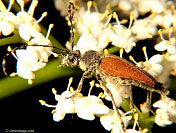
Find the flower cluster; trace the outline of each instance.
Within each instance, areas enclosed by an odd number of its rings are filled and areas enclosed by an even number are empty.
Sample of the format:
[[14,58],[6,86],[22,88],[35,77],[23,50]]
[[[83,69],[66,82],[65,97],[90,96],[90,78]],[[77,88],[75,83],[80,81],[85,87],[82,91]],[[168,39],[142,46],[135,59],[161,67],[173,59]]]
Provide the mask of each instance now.
[[[76,26],[78,29],[78,31],[81,35],[76,46],[75,45],[75,49],[79,49],[81,52],[82,53],[86,52],[88,50],[93,50],[101,52],[104,48],[106,48],[109,43],[112,43],[112,45],[125,49],[126,52],[130,52],[133,46],[135,46],[135,44],[136,38],[132,35],[131,26],[131,22],[130,24],[128,28],[127,28],[123,25],[121,25],[121,22],[120,22],[116,13],[110,14],[112,13],[109,13],[108,9],[103,13],[96,12],[92,12],[91,10],[92,2],[88,2],[87,7],[88,5],[88,9],[85,12],[85,9],[80,10],[80,11],[77,16],[78,16],[78,22],[76,25]],[[116,24],[110,24],[110,21],[112,17],[116,19]],[[132,23],[133,17],[133,13],[130,17]]]
[[156,124],[158,124],[160,126],[164,127],[164,126],[172,124],[174,122],[176,122],[176,101],[170,98],[166,97],[162,97],[162,99],[154,103],[153,105],[155,108],[159,108],[156,111],[156,115],[155,120]]
[[[89,1],[87,4],[87,10],[82,2],[78,0],[78,3],[82,4],[79,11],[76,14],[75,20],[77,20],[76,27],[77,31],[81,34],[77,44],[74,49],[79,49],[83,53],[88,50],[102,51],[110,43],[113,45],[123,49],[127,52],[130,52],[135,45],[137,41],[146,39],[151,37],[157,34],[157,26],[161,26],[165,28],[169,28],[173,24],[174,26],[174,19],[175,13],[171,13],[170,19],[160,20],[158,21],[160,15],[162,19],[165,14],[163,10],[170,10],[169,7],[170,4],[163,1],[156,0],[152,1],[132,0],[120,0],[116,3],[119,8],[124,11],[128,11],[130,18],[130,20],[128,28],[124,25],[125,21],[120,21],[117,14],[115,12],[111,13],[112,12],[110,6],[114,6],[113,2],[107,4],[110,4],[103,13],[99,12],[97,8],[95,8],[95,12],[92,8],[93,3]],[[149,12],[152,12],[152,14],[144,19],[138,19],[137,16],[145,14]],[[158,22],[169,23],[168,26],[162,25]],[[111,23],[112,16],[116,21],[116,23]],[[102,6],[98,2],[96,6]],[[58,8],[62,11],[64,7],[62,9]],[[130,6],[123,6],[128,5]]]
[[[45,36],[41,33],[41,29],[39,25],[39,23],[47,14],[47,12],[44,12],[41,17],[37,20],[33,17],[34,11],[38,3],[38,1],[37,0],[33,0],[28,10],[28,12],[24,11],[24,1],[22,0],[17,0],[17,3],[20,5],[21,9],[16,15],[11,12],[10,11],[12,6],[14,2],[14,0],[10,0],[9,5],[7,10],[6,8],[2,2],[1,1],[0,8],[0,33],[1,31],[4,36],[7,36],[11,34],[16,30],[18,31],[19,35],[27,44],[32,45],[45,45],[52,46],[51,42],[48,38],[50,33],[50,31],[53,26],[53,24],[50,25],[49,28],[47,35]],[[25,79],[28,79],[28,83],[31,84],[33,79],[35,78],[35,74],[32,72],[38,70],[44,67],[48,61],[48,57],[50,56],[52,52],[52,48],[50,47],[43,47],[29,46],[24,50],[20,49],[16,50],[16,54],[17,55],[13,54],[17,60],[17,72],[10,75],[17,75]]]
[[[91,81],[90,84],[90,88],[88,96],[84,96],[80,93],[74,97],[72,97],[74,93],[74,91],[72,87],[70,87],[73,78],[71,78],[70,77],[68,86],[66,91],[64,91],[60,96],[53,87],[52,91],[55,96],[56,102],[57,100],[57,105],[50,105],[45,102],[46,101],[40,100],[39,101],[40,103],[45,106],[55,108],[52,112],[53,116],[53,120],[57,122],[63,120],[66,114],[71,114],[76,113],[78,117],[79,117],[85,120],[94,120],[95,116],[100,118],[100,121],[102,125],[106,130],[110,131],[110,130],[114,132],[115,133],[123,132],[123,130],[121,124],[117,119],[117,115],[114,110],[111,109],[102,102],[104,101],[99,98],[103,98],[102,92],[99,96],[91,95],[90,94],[92,89],[95,81]],[[126,129],[126,132],[140,132],[135,129],[137,124],[138,116],[139,115],[135,114],[135,120],[134,124],[133,129],[129,128],[127,128],[132,118],[131,113],[133,112],[129,112],[125,113],[121,110],[119,109],[120,114],[123,122]],[[146,129],[139,131],[142,133],[146,132],[148,130]]]

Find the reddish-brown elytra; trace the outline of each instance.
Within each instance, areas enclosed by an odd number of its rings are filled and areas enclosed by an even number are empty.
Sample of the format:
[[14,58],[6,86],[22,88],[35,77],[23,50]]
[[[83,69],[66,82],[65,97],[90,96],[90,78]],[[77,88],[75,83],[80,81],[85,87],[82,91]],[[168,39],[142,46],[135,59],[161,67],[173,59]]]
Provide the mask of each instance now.
[[101,72],[104,76],[106,75],[105,81],[106,80],[108,80],[113,83],[118,83],[122,84],[133,85],[152,91],[165,95],[169,92],[163,87],[161,83],[160,83],[151,76],[150,74],[143,70],[126,60],[117,56],[111,55],[107,55],[102,58],[101,59],[100,63],[99,68]]

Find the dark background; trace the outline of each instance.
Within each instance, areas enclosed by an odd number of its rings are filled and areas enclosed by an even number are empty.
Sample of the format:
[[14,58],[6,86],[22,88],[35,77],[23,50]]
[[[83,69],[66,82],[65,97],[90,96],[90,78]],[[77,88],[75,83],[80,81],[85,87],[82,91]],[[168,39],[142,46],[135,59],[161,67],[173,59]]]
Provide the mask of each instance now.
[[[76,114],[72,115],[66,115],[65,119],[57,123],[53,121],[51,112],[53,108],[50,108],[43,106],[38,102],[40,99],[44,100],[48,103],[54,105],[57,103],[54,98],[54,96],[51,91],[52,88],[55,87],[60,95],[65,90],[67,86],[69,77],[64,77],[66,78],[57,79],[49,82],[24,91],[14,95],[6,98],[0,101],[0,133],[4,133],[6,129],[11,130],[11,129],[16,130],[33,130],[37,133],[42,133],[46,132],[55,133],[62,133],[62,132],[66,133],[97,132],[97,131],[102,133],[107,131],[102,126],[99,121],[99,118],[97,118],[93,121],[82,120],[81,118],[78,118]],[[51,33],[63,44],[69,40],[69,29],[64,18],[60,17],[59,12],[55,9],[53,0],[44,0],[46,1],[39,0],[39,4],[35,11],[34,16],[35,18],[39,18],[44,11],[48,12],[47,17],[41,22],[46,28],[50,23],[54,23],[54,27]],[[150,40],[146,40],[145,43],[143,42],[132,50],[132,52],[125,56],[127,57],[132,54],[135,59],[139,59],[136,61],[145,60],[142,50],[143,44],[154,43]],[[133,87],[134,103],[140,104],[144,102],[146,94],[146,91],[142,89]],[[176,132],[172,129],[176,129],[176,125],[167,126],[163,128],[158,126],[154,124],[153,132],[161,132],[159,131],[168,132]],[[83,87],[85,91],[85,94],[87,94],[89,86],[91,79],[87,79]],[[7,46],[4,46],[0,48],[1,53],[0,56],[1,61],[6,52]],[[82,75],[78,76],[73,76],[74,78],[73,87],[76,87]],[[150,52],[148,52],[148,56],[151,57],[154,50],[152,45],[146,47],[150,47]],[[153,94],[154,99],[158,100],[159,98],[158,94]],[[1,78],[5,77],[1,70]],[[15,65],[13,62],[12,67],[15,71]],[[171,96],[173,99],[175,96],[175,92]]]

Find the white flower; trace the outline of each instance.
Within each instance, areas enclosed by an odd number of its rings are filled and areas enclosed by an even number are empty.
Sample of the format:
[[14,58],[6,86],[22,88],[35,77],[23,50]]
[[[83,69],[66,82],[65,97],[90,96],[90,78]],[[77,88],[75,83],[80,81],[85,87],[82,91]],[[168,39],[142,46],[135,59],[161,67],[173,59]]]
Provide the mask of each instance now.
[[175,38],[171,38],[170,40],[164,40],[159,43],[155,45],[155,49],[159,51],[163,51],[167,50],[170,54],[175,54],[176,52],[176,42]]
[[119,8],[124,11],[130,11],[132,9],[132,5],[129,0],[120,0],[118,4]]
[[[40,100],[40,102],[41,104],[46,106],[49,107],[56,108],[52,111],[53,115],[53,120],[57,122],[58,122],[64,119],[65,115],[69,113],[75,113],[75,100],[79,99],[83,97],[81,93],[80,93],[76,96],[72,98],[68,98],[73,95],[73,93],[67,90],[62,93],[61,95],[57,94],[56,90],[53,87],[52,91],[55,96],[56,101],[58,102],[57,105],[50,105],[45,102],[46,101]],[[67,88],[68,90],[72,81],[70,82],[69,83]]]
[[109,112],[109,108],[103,104],[105,103],[102,102],[102,100],[95,96],[89,95],[91,96],[81,98],[76,100],[75,105],[75,111],[80,118],[88,120],[93,120],[95,119],[95,115],[99,115],[106,114]]
[[110,43],[111,41],[112,45],[114,45],[120,48],[124,48],[127,53],[130,52],[133,47],[135,43],[134,43],[136,40],[134,36],[132,36],[132,34],[131,29],[125,27],[125,26],[118,24],[111,27],[112,28],[111,31],[108,32],[108,38]]
[[41,21],[47,14],[47,12],[44,12],[41,17],[37,20],[33,17],[33,14],[36,7],[38,3],[38,1],[37,0],[33,1],[32,2],[30,7],[29,8],[28,12],[24,11],[24,4],[23,0],[22,1],[18,1],[18,3],[19,3],[21,7],[21,11],[17,13],[15,21],[14,20],[15,28],[16,28],[20,31],[19,32],[20,37],[24,39],[25,40],[29,41],[33,33],[34,35],[36,31],[37,32],[40,32],[41,30],[40,25],[39,27],[39,22],[41,22]]
[[79,32],[83,34],[86,33],[91,33],[95,35],[98,35],[102,33],[104,27],[104,23],[101,21],[106,18],[105,17],[103,14],[96,12],[91,12],[89,8],[85,13],[84,11],[81,17],[78,22],[77,27],[79,28]]
[[162,2],[163,1],[155,0],[140,0],[139,4],[138,5],[138,9],[141,14],[144,14],[148,12],[152,11],[156,13],[160,13],[164,10],[164,6]]
[[156,77],[162,73],[164,69],[162,65],[161,64],[163,60],[163,56],[159,54],[157,54],[153,56],[148,60],[143,63],[144,67],[145,72],[146,71],[154,77]]
[[0,33],[1,31],[3,35],[6,36],[10,35],[14,30],[14,26],[11,22],[5,21],[1,21],[0,24]]
[[175,115],[176,111],[176,101],[168,97],[163,97],[162,99],[154,103],[153,106],[159,108],[164,109],[170,112],[173,112]]
[[171,54],[173,55],[168,56],[168,60],[172,62],[176,62],[176,54]]
[[[107,87],[111,92],[115,101],[117,107],[119,107],[122,103],[123,98],[129,98],[131,91],[131,87],[126,85],[121,85],[108,83],[106,85]],[[104,95],[107,97],[104,97],[108,100],[111,100],[111,98],[106,94]]]
[[103,34],[98,37],[100,38],[96,38],[91,34],[83,34],[79,39],[76,46],[75,45],[74,50],[80,50],[82,54],[89,50],[94,50],[98,52],[102,51],[108,44],[108,42],[106,36]]
[[155,119],[155,123],[160,126],[163,127],[167,125],[169,125],[173,123],[173,122],[169,120],[169,113],[165,110],[161,109],[157,109]]
[[176,122],[176,101],[172,99],[167,97],[163,97],[162,99],[154,103],[153,106],[156,108],[160,108],[158,109],[157,109],[156,113],[155,122],[157,124],[160,126],[164,126],[172,124],[174,122]]
[[127,53],[130,52],[133,47],[133,43],[134,45],[133,40],[132,38],[129,38],[129,40],[126,38],[122,36],[122,37],[119,36],[115,34],[109,34],[109,40],[112,41],[112,45],[116,46],[120,48],[124,48]]
[[135,34],[137,39],[142,40],[148,38],[149,35],[155,35],[157,32],[156,23],[154,23],[152,19],[148,18],[144,18],[144,19],[135,20],[133,26],[132,25],[131,29],[133,33],[134,34]]
[[164,11],[164,5],[165,7],[164,3],[165,4],[163,1],[157,0],[153,0],[151,6],[151,10],[156,13],[160,13]]
[[42,17],[38,20],[37,20],[31,16],[29,16],[31,15],[25,12],[19,12],[17,15],[19,23],[16,24],[17,29],[18,28],[21,39],[22,37],[25,40],[29,41],[32,36],[33,38],[33,36],[41,31],[41,29],[39,25],[39,22],[45,17],[47,13],[46,12],[42,14]]
[[25,79],[29,79],[30,80],[35,78],[35,73],[34,75],[33,71],[36,71],[42,68],[46,65],[46,63],[40,62],[38,62],[37,57],[32,55],[33,54],[26,50],[16,50],[16,54],[18,58],[17,63],[17,74],[21,77]]
[[20,37],[27,41],[29,41],[31,39],[31,35],[35,33],[32,32],[40,32],[40,28],[39,25],[24,24],[21,24],[18,29],[19,31],[19,33]]
[[[18,61],[17,62],[17,74],[21,77],[25,79],[28,79],[28,83],[31,84],[32,84],[31,79],[33,79],[35,78],[35,74],[33,72],[38,70],[42,68],[46,65],[46,62],[48,62],[48,58],[51,54],[51,53],[55,54],[52,51],[52,47],[36,46],[27,46],[26,50],[16,50],[16,54],[17,56],[18,57],[14,56]],[[48,33],[46,37],[42,34],[37,32],[33,35],[34,37],[31,41],[33,45],[46,45],[51,46],[51,43],[49,39],[48,38],[50,31],[53,25],[50,25],[50,27],[48,31]]]
[[[109,22],[111,17],[107,16],[109,15],[99,13],[97,12],[92,12],[90,11],[91,3],[92,2],[88,2],[88,7],[87,11],[84,11],[84,9],[80,9],[80,11],[78,17],[78,18],[79,20],[76,26],[81,34],[81,36],[76,47],[73,49],[77,49],[81,51],[81,53],[83,53],[88,50],[102,51],[108,44],[108,38],[107,34],[108,30],[107,25]],[[81,15],[81,18],[79,18],[80,17]]]
[[11,12],[10,12],[8,10],[0,12],[0,33],[1,31],[3,35],[6,36],[11,34],[14,30],[15,29],[14,24],[13,22],[16,16]]
[[169,28],[171,25],[173,21],[174,17],[171,11],[172,10],[167,10],[163,13],[162,14],[158,14],[153,18],[153,22],[156,23],[158,23],[156,24],[164,28]]
[[[13,3],[11,1],[9,5],[10,8],[7,10],[5,6],[4,6],[2,2],[1,4],[3,5],[0,5],[0,11],[1,9],[0,16],[0,32],[3,32],[1,33],[5,36],[9,35],[13,32],[15,28],[14,29],[14,24],[13,22],[16,17],[11,11],[10,13],[10,9]],[[2,9],[3,8],[5,9]]]
[[[28,45],[27,50],[36,55],[37,58],[38,56],[38,60],[41,60],[45,62],[48,62],[48,57],[51,55],[52,51],[52,47],[35,46],[34,46],[29,46]],[[37,33],[35,34],[33,39],[31,39],[32,44],[35,45],[45,45],[52,46],[51,41],[42,34],[41,33]]]
[[176,60],[176,39],[174,38],[172,38],[168,40],[163,40],[159,43],[155,45],[155,49],[159,51],[163,51],[167,50],[166,55],[166,59],[167,57],[168,61],[175,62]]
[[[108,114],[105,114],[100,117],[100,121],[103,126],[106,130],[110,131],[110,130],[114,132],[112,133],[123,133],[121,124],[118,120],[117,118],[117,114],[115,114],[114,110],[111,110],[111,108]],[[131,119],[131,117],[129,116],[123,116],[123,113],[120,109],[119,111],[120,113],[122,117],[121,117],[123,122],[124,122],[126,128],[128,126],[129,122]]]
[[53,115],[53,120],[59,122],[57,121],[63,120],[66,114],[69,113],[74,113],[75,111],[75,106],[73,100],[68,98],[68,100],[66,97],[71,95],[71,92],[69,91],[65,91],[60,95],[55,94],[55,97],[58,102],[56,106],[56,110],[55,108]]
[[57,107],[56,105],[56,110],[52,111],[53,115],[53,120],[57,122],[58,122],[64,119],[65,115],[66,115],[64,111],[60,109],[59,104]]

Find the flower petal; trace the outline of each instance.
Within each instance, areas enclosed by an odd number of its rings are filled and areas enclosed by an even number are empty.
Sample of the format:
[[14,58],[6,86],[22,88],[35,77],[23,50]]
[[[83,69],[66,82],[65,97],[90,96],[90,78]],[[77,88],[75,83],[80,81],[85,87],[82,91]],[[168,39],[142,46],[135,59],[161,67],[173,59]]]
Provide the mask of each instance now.
[[155,49],[159,51],[164,51],[168,48],[167,47],[168,40],[164,40],[159,43],[155,45]]
[[157,54],[153,56],[149,59],[149,61],[151,64],[156,63],[158,63],[162,62],[163,58],[162,55],[158,54]]
[[65,116],[65,112],[64,112],[61,110],[57,110],[53,115],[53,120],[57,122],[63,120]]

